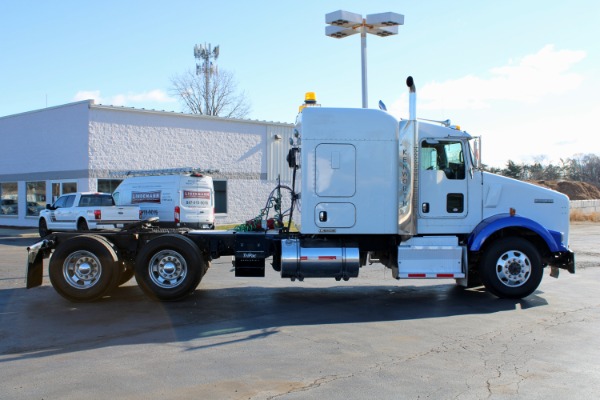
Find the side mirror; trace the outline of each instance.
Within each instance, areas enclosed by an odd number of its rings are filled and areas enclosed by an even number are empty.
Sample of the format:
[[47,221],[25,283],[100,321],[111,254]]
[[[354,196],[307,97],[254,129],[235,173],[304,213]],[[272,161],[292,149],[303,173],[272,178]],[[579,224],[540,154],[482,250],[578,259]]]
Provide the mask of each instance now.
[[300,167],[299,166],[298,154],[300,150],[297,148],[291,148],[288,153],[286,159],[290,168]]
[[473,141],[473,153],[474,161],[473,159],[475,169],[481,169],[482,167],[481,152],[481,137],[475,137]]

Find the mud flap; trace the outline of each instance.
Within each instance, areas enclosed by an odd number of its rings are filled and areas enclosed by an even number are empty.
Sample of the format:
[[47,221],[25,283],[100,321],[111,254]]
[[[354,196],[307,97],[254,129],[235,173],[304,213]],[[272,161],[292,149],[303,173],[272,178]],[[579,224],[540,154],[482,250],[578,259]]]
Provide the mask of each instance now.
[[46,239],[27,248],[28,252],[27,266],[26,285],[27,289],[39,286],[42,284],[43,274],[43,260],[48,253],[47,250],[50,246]]

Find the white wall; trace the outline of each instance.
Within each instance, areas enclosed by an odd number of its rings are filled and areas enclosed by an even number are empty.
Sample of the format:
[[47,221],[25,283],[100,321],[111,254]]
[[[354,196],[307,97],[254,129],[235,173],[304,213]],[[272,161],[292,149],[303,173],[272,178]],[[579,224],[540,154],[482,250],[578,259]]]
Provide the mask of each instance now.
[[0,180],[5,181],[12,175],[39,174],[45,177],[53,176],[57,179],[74,177],[83,171],[87,171],[88,161],[87,147],[88,143],[87,126],[89,101],[84,101],[63,106],[44,109],[0,118],[0,140],[2,144],[0,148]]
[[580,211],[585,214],[598,213],[600,212],[600,200],[574,200],[570,201],[570,211],[576,210]]
[[[264,122],[241,120],[226,120],[219,118],[193,115],[93,106],[90,115],[89,154],[91,178],[119,177],[128,171],[150,170],[188,167],[219,170],[211,176],[215,179],[226,179],[228,194],[227,214],[217,215],[217,224],[239,223],[255,217],[264,206],[268,195],[275,185],[275,181],[267,181],[267,143],[273,139],[269,136],[274,124]],[[291,131],[291,125],[279,124],[281,128]]]
[[234,120],[185,114],[96,105],[89,101],[74,103],[0,118],[0,182],[18,182],[20,216],[0,216],[0,225],[37,226],[37,217],[25,217],[26,201],[25,183],[29,181],[46,181],[46,201],[51,203],[51,185],[53,181],[77,182],[79,191],[97,191],[97,179],[122,179],[128,171],[137,171],[188,167],[219,170],[211,175],[217,180],[227,180],[228,201],[226,214],[216,216],[218,223],[238,223],[256,217],[265,204],[268,195],[276,184],[277,168],[288,168],[280,164],[285,157],[280,155],[273,163],[267,161],[275,149],[285,151],[282,140],[274,142],[275,133],[287,139],[293,130],[291,124],[271,123],[262,121]]
[[90,101],[80,102],[13,115],[0,118],[0,182],[18,182],[18,198],[19,216],[0,216],[0,225],[21,226],[37,226],[38,217],[26,215],[25,211],[27,207],[26,182],[46,181],[46,201],[51,202],[51,181],[65,179],[77,182],[80,190],[87,190],[88,175],[88,113]]

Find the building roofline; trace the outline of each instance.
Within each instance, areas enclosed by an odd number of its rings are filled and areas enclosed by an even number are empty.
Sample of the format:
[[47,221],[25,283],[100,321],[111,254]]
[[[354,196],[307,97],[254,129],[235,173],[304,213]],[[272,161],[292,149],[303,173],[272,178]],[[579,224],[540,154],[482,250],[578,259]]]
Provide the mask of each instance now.
[[114,111],[136,112],[141,113],[149,113],[153,114],[175,116],[198,119],[202,119],[216,121],[225,121],[237,123],[266,124],[273,125],[279,125],[289,127],[294,125],[291,123],[277,122],[273,121],[232,118],[185,113],[181,112],[138,108],[130,107],[95,104],[93,102],[89,105],[91,109],[102,109]]
[[131,107],[96,104],[93,99],[89,99],[80,101],[42,108],[4,116],[0,116],[0,120],[56,109],[71,107],[83,104],[88,104],[88,109],[102,109],[106,110],[157,114],[162,115],[177,116],[189,118],[202,119],[217,121],[227,121],[237,123],[265,124],[292,127],[293,123],[259,120],[236,118],[229,118],[186,113],[182,112],[137,108]]
[[94,104],[94,100],[88,99],[89,100],[84,100],[70,103],[42,108],[23,112],[15,114],[12,114],[4,116],[0,116],[0,120],[15,117],[51,110],[56,109],[71,107],[87,103],[89,108]]

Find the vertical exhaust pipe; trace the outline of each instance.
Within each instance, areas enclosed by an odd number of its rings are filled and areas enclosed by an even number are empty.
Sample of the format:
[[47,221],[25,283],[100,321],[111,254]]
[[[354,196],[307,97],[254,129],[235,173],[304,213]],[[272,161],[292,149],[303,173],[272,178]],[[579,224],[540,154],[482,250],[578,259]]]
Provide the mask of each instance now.
[[416,89],[413,78],[410,75],[405,82],[409,88],[409,120],[400,122],[399,151],[399,175],[398,198],[398,234],[412,236],[417,234],[417,226],[416,214],[418,197],[418,122],[416,118]]
[[409,119],[413,121],[417,120],[416,119],[416,87],[413,80],[412,76],[409,76],[406,81],[406,83],[409,88]]

